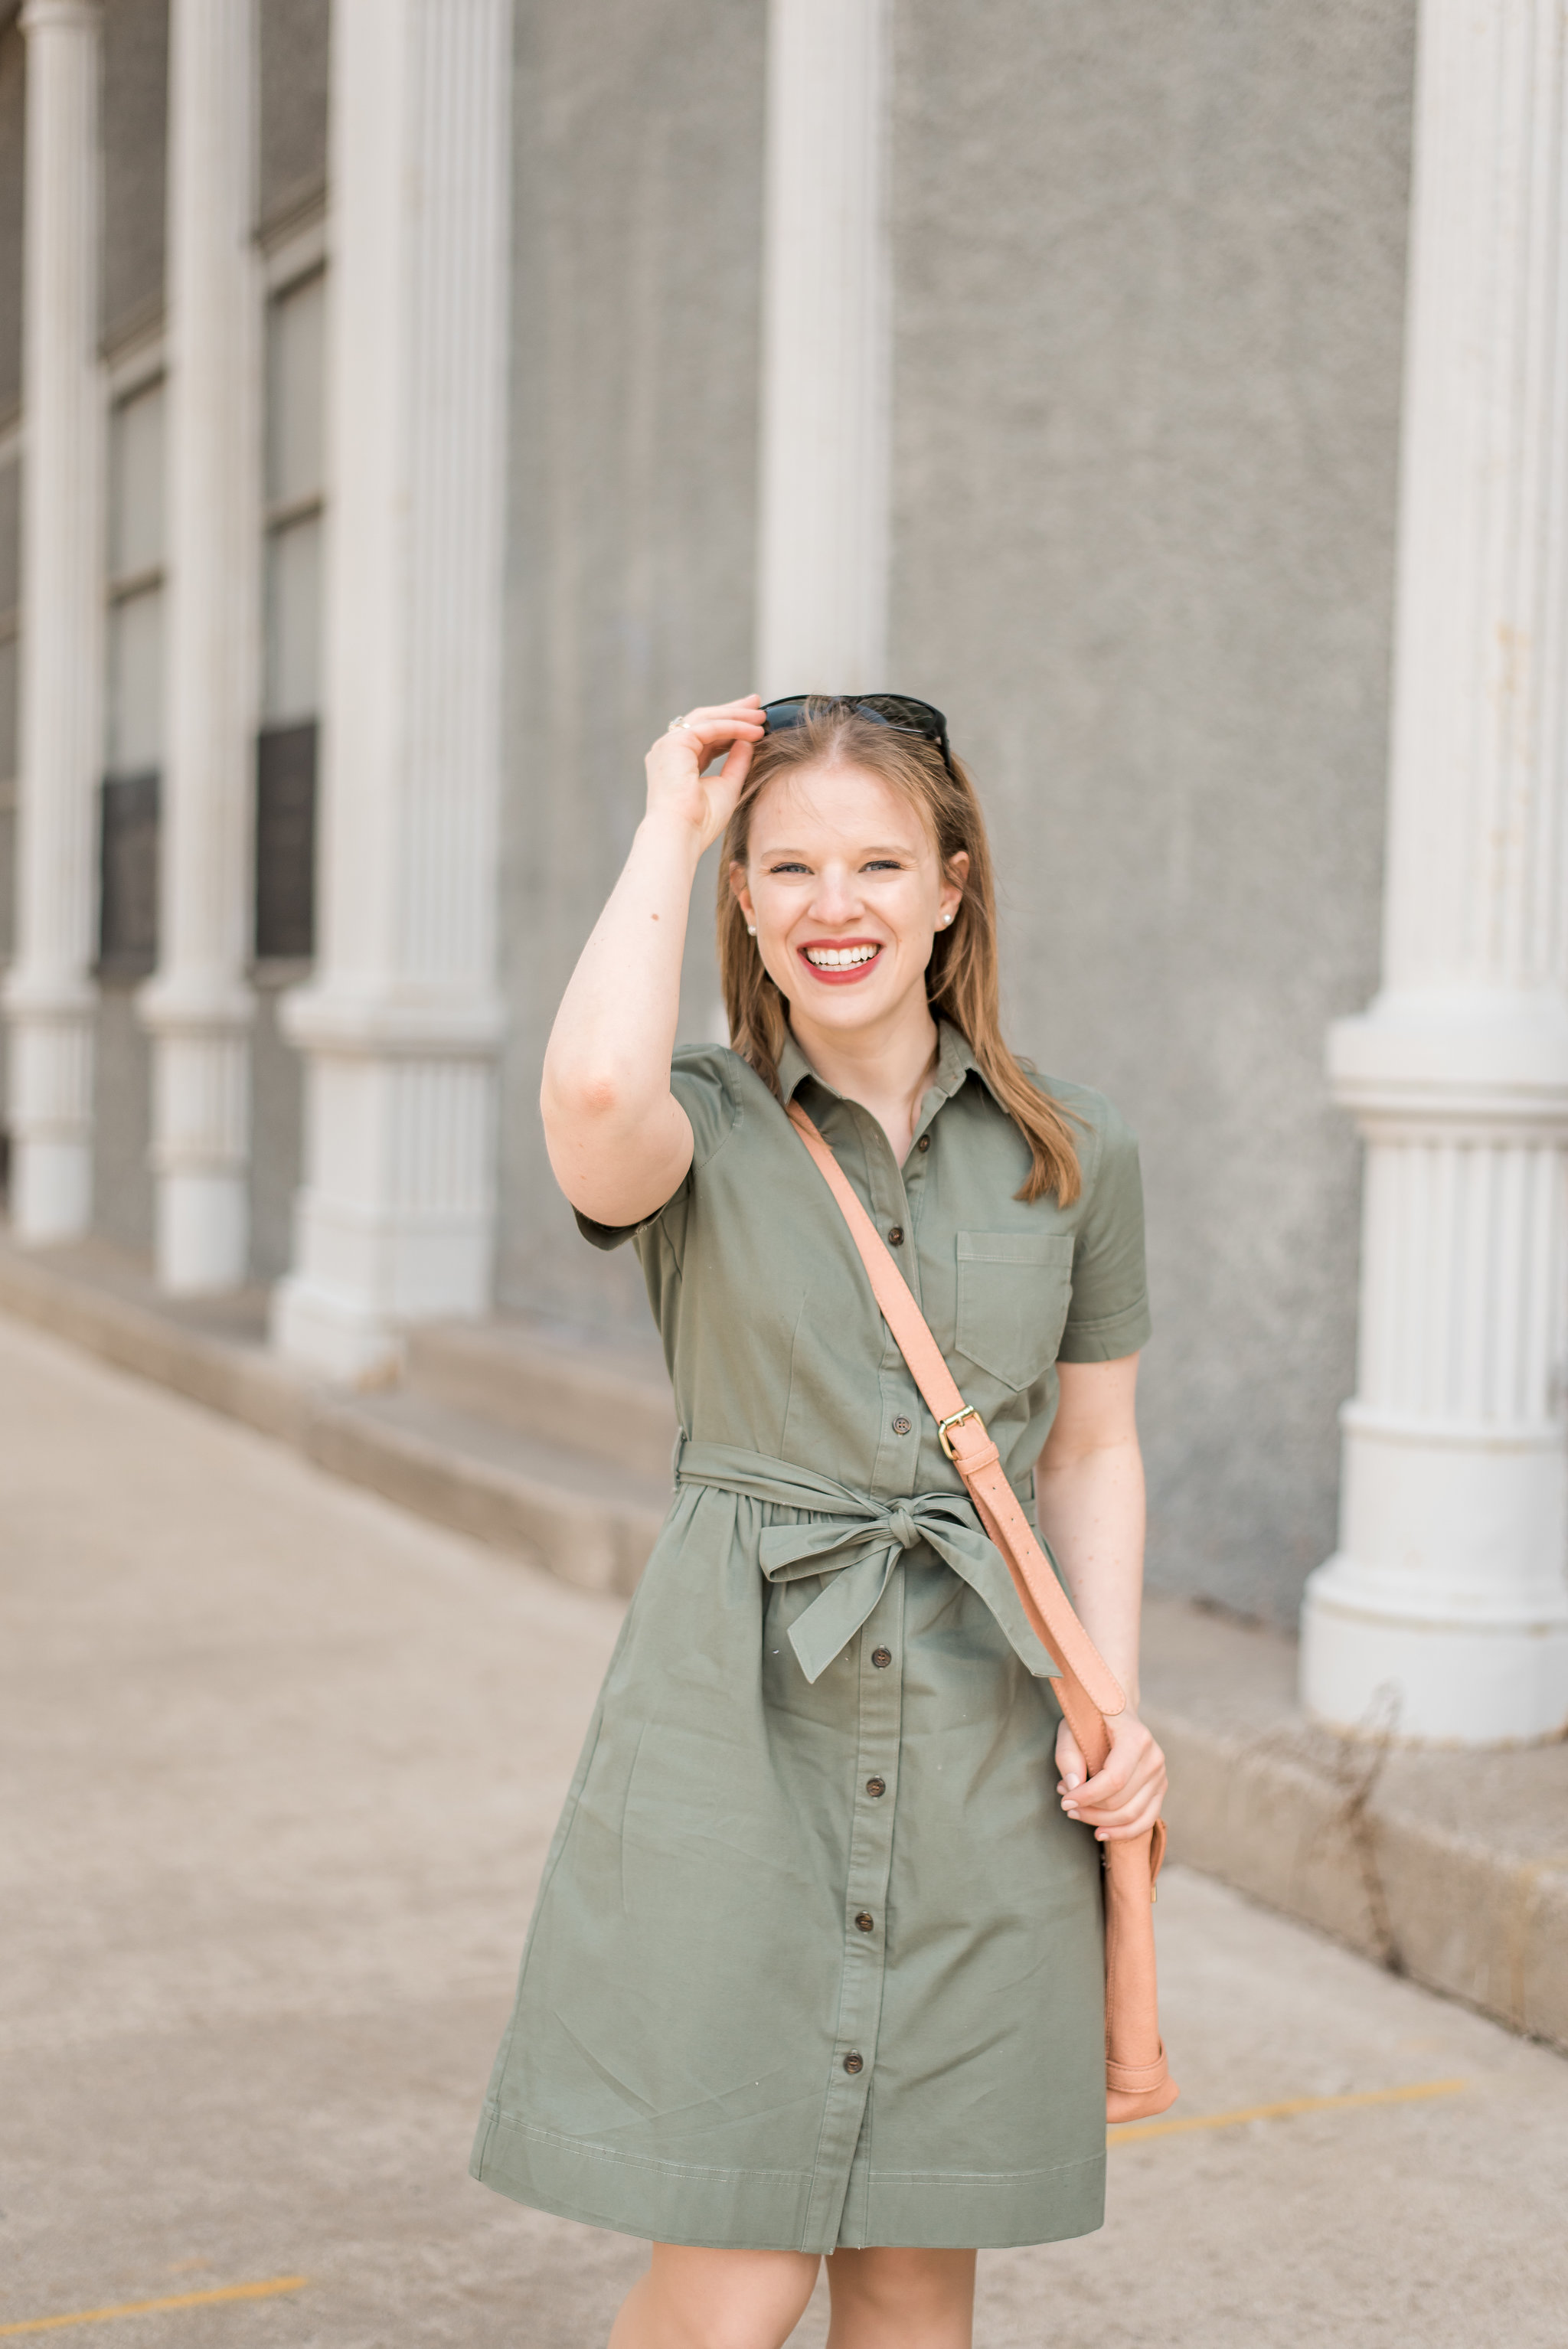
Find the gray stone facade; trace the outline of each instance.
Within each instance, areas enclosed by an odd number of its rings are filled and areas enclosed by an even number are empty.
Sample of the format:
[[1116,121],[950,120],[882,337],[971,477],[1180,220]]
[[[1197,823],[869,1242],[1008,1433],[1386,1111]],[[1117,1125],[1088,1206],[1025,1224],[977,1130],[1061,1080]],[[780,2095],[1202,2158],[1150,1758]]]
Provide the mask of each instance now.
[[[893,548],[889,683],[941,702],[990,810],[1003,884],[1008,1031],[1018,1050],[1113,1094],[1143,1137],[1157,1334],[1144,1378],[1157,1581],[1257,1616],[1292,1617],[1305,1574],[1334,1547],[1337,1406],[1353,1386],[1358,1204],[1357,1147],[1322,1077],[1324,1028],[1372,993],[1377,968],[1415,0],[1333,0],[1305,16],[1276,0],[1106,0],[1092,12],[1005,0],[899,0],[893,11]],[[635,1267],[582,1248],[548,1175],[535,1112],[540,1061],[555,999],[637,821],[645,744],[677,709],[748,688],[755,628],[766,0],[613,0],[594,11],[537,4],[517,10],[507,648],[498,1303],[580,1325],[644,1327]],[[156,330],[162,297],[167,0],[106,0],[103,39],[106,347]],[[325,191],[328,64],[326,0],[267,0],[261,16],[258,228],[264,241],[307,216]],[[148,1247],[146,1044],[124,987],[106,992],[98,1024],[97,1220],[108,1237]],[[284,1271],[301,1143],[298,1063],[275,1022],[276,971],[260,988],[254,1074],[253,1268]],[[19,398],[21,42],[0,29],[0,423]],[[717,1033],[709,875],[695,905],[684,1032]]]
[[1353,1390],[1359,1152],[1322,1078],[1326,1023],[1364,1003],[1377,983],[1415,6],[1412,0],[1337,0],[1319,10],[1121,0],[1093,11],[909,0],[895,14],[895,681],[944,707],[989,807],[998,850],[1010,1032],[1016,1050],[1113,1094],[1143,1140],[1156,1337],[1145,1361],[1143,1414],[1154,1506],[1153,1575],[1250,1611],[1293,1616],[1302,1577],[1335,1546],[1338,1402]]
[[[503,891],[503,970],[510,1018],[503,1071],[500,1293],[503,1301],[578,1319],[643,1323],[645,1309],[635,1267],[583,1247],[549,1176],[535,1106],[543,1045],[564,977],[624,856],[640,808],[643,750],[676,709],[748,689],[753,627],[765,8],[761,0],[620,0],[611,8],[521,11],[516,57],[514,343],[508,621],[508,793]],[[716,1032],[709,882],[703,876],[688,957],[687,1033]]]

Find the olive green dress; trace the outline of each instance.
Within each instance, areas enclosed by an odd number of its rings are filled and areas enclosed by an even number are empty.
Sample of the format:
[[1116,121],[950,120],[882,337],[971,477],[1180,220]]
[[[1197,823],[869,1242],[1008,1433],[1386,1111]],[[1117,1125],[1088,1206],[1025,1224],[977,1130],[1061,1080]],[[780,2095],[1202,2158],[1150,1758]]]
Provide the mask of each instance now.
[[[998,2246],[1077,2236],[1101,2223],[1105,2147],[1099,1847],[1057,1799],[1049,1667],[876,1307],[843,1219],[776,1099],[733,1051],[710,1046],[678,1051],[672,1080],[696,1135],[692,1170],[669,1204],[634,1231],[682,1425],[673,1503],[616,1647],[548,1861],[471,2164],[484,2183],[536,2208],[657,2240],[722,2247]],[[793,1044],[780,1065],[888,1239],[967,1400],[979,1409],[1025,1503],[1058,1396],[1055,1362],[1116,1360],[1148,1336],[1137,1145],[1102,1097],[1040,1079],[1078,1119],[1084,1189],[1073,1206],[1016,1200],[1030,1155],[954,1028],[943,1024],[936,1072],[902,1169],[875,1118],[819,1081]],[[579,1221],[599,1247],[633,1237]]]

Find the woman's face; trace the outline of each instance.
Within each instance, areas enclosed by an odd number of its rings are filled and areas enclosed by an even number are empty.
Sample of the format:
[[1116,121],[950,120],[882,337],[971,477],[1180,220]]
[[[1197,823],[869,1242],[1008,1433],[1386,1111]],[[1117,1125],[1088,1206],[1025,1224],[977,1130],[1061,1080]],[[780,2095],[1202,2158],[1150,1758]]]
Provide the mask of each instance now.
[[848,765],[789,770],[764,789],[752,813],[748,866],[731,868],[731,881],[768,971],[797,1014],[810,1023],[845,1032],[887,1020],[917,988],[921,1002],[934,936],[960,903],[969,859],[961,854],[944,874],[924,813],[912,799],[874,774]]

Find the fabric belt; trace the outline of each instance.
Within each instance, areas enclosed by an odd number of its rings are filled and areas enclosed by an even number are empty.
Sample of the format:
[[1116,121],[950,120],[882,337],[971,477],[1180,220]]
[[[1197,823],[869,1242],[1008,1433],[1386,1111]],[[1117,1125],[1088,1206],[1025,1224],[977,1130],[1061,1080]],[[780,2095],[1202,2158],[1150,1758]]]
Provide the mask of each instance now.
[[881,1502],[795,1464],[727,1445],[684,1440],[676,1449],[676,1485],[707,1486],[806,1513],[805,1522],[764,1526],[760,1538],[760,1568],[770,1584],[821,1576],[827,1586],[790,1627],[789,1638],[809,1682],[817,1679],[872,1615],[904,1553],[924,1543],[982,1599],[1030,1674],[1044,1678],[1058,1669],[1028,1622],[1006,1562],[985,1534],[968,1495],[962,1488]]

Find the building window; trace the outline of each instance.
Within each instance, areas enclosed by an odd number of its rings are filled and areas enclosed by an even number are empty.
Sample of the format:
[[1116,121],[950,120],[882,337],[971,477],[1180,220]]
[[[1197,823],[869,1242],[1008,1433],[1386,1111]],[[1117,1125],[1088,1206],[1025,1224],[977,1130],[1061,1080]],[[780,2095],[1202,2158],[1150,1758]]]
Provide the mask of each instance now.
[[321,642],[324,473],[325,274],[319,268],[273,295],[267,314],[263,691],[256,770],[255,949],[258,958],[307,958],[314,950],[314,834]]
[[109,462],[107,746],[100,804],[100,887],[99,970],[107,978],[144,976],[156,964],[159,787],[163,753],[164,537],[164,391],[159,380],[116,402],[111,411]]

